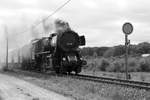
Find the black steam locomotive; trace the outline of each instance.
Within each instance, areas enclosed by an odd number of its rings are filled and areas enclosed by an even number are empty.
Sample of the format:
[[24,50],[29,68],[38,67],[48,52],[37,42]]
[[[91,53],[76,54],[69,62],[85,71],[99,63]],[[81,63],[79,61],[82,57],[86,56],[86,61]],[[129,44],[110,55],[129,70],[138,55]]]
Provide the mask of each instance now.
[[27,70],[36,70],[41,72],[45,72],[49,70],[53,70],[57,73],[69,73],[74,72],[77,74],[81,72],[81,70],[82,66],[86,65],[86,63],[81,56],[79,46],[81,46],[85,45],[85,37],[83,36],[79,36],[78,33],[75,32],[71,30],[58,34],[50,34],[52,35],[48,37],[44,37],[40,39],[36,39],[32,41],[29,45],[25,45],[24,47],[20,49],[18,54],[19,54],[18,58],[20,59],[21,67],[22,69]]

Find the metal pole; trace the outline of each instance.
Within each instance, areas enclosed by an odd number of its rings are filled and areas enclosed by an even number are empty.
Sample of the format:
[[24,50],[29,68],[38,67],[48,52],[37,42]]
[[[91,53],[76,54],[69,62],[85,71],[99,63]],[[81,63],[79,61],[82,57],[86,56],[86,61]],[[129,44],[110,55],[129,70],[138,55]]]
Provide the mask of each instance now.
[[126,78],[128,81],[128,36],[129,35],[125,34],[125,64],[126,74]]
[[8,34],[7,27],[5,25],[5,29],[6,39],[6,69],[8,69]]

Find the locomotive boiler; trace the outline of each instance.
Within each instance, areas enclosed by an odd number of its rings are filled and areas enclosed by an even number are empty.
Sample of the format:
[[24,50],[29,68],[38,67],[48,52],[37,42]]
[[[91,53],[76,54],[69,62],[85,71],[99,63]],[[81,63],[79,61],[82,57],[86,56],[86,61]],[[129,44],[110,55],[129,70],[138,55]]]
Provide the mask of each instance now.
[[85,44],[85,38],[84,36],[80,36],[74,31],[70,30],[57,34],[55,33],[48,37],[44,37],[40,39],[36,39],[32,41],[29,45],[23,47],[20,51],[20,55],[22,59],[22,68],[28,70],[36,70],[44,72],[49,70],[53,70],[57,73],[68,73],[75,72],[76,74],[81,72],[81,68],[86,64],[86,61],[84,61],[80,53],[80,46],[84,46]]

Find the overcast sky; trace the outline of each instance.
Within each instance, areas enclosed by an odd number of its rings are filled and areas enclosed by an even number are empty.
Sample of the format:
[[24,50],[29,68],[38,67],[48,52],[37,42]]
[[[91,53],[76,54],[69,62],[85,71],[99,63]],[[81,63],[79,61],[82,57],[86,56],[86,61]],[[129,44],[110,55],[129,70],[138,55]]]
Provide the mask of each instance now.
[[[134,32],[128,37],[131,39],[131,43],[137,43],[146,41],[150,42],[150,8],[150,1],[148,0],[71,0],[71,2],[69,3],[62,9],[53,16],[53,18],[60,18],[65,20],[69,22],[73,30],[77,32],[86,36],[87,44],[87,46],[112,46],[122,44],[124,43],[124,35],[122,32],[122,24],[127,21],[132,23],[134,27]],[[12,30],[16,32],[20,32],[24,29],[28,28],[33,23],[52,13],[56,8],[63,4],[67,0],[0,0],[0,22],[1,26],[0,30],[1,34],[0,40],[1,44],[3,44],[2,40],[3,40],[5,34],[3,34],[3,25],[7,23],[9,30],[8,30],[11,37],[15,36],[17,34],[11,33]],[[19,28],[20,25],[23,25],[23,28]],[[18,35],[18,37],[22,37]],[[23,39],[24,41],[27,39]],[[20,39],[19,42],[21,42]]]

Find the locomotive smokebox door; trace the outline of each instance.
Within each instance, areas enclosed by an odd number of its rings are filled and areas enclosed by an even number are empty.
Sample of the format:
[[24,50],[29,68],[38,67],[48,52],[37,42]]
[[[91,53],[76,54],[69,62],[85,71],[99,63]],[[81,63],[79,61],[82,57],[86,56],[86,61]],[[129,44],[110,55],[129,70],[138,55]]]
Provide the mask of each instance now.
[[82,46],[86,44],[85,37],[86,36],[80,36],[79,39],[79,45]]

